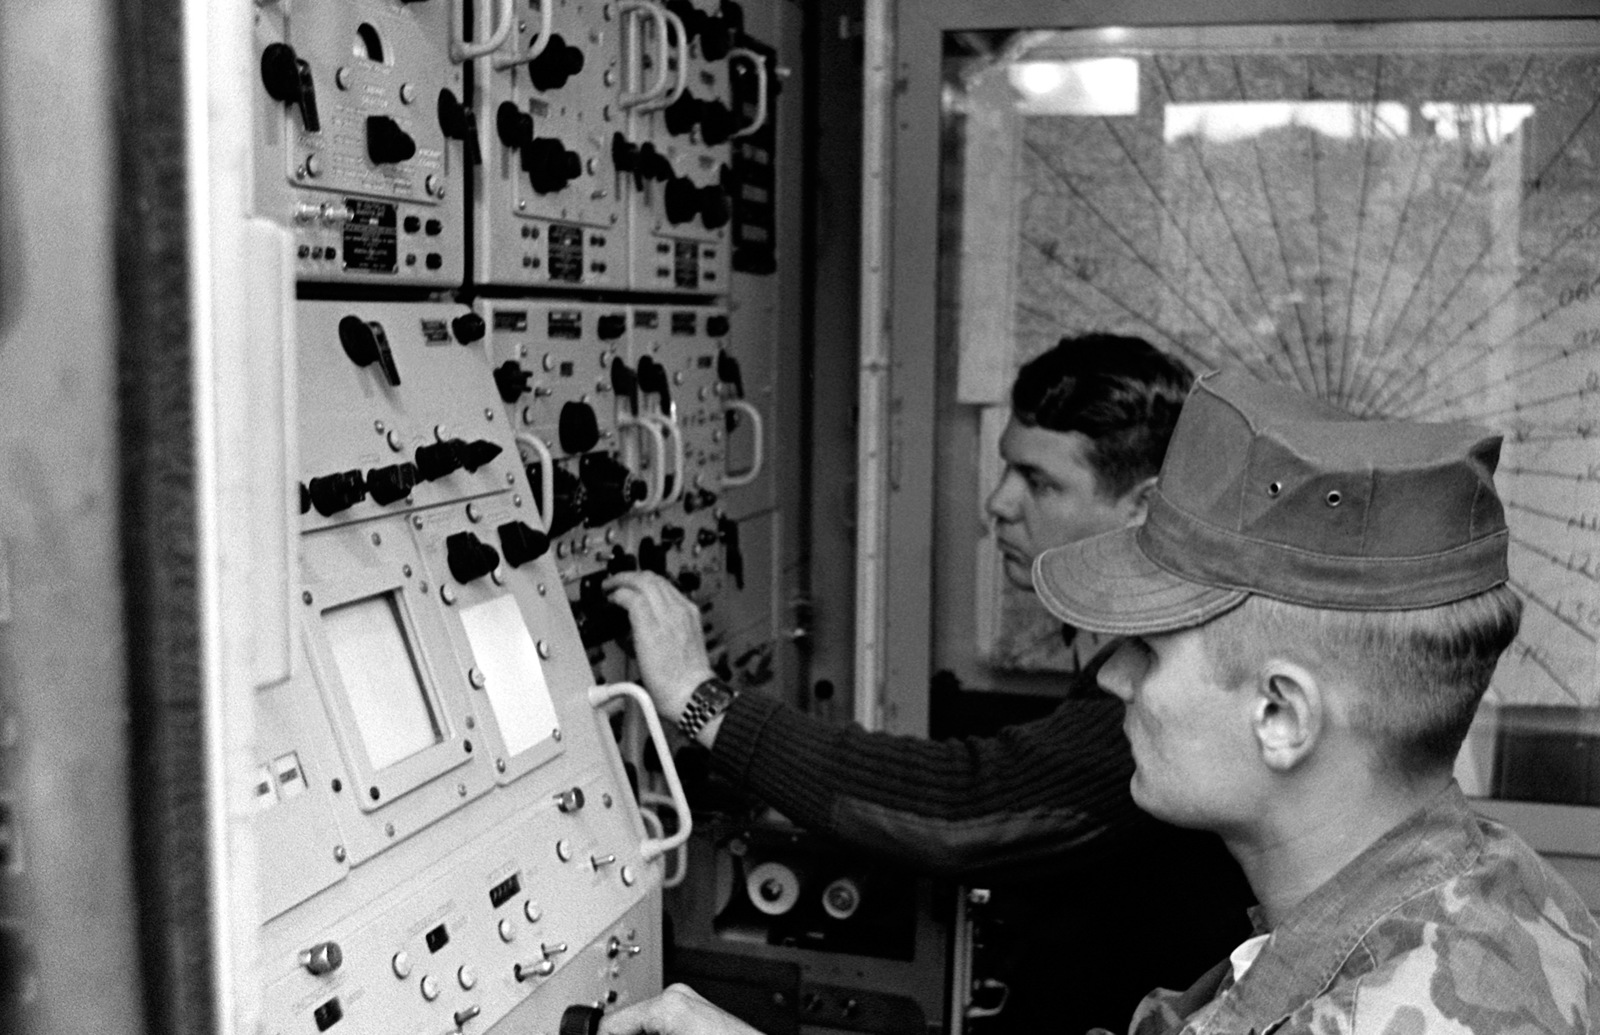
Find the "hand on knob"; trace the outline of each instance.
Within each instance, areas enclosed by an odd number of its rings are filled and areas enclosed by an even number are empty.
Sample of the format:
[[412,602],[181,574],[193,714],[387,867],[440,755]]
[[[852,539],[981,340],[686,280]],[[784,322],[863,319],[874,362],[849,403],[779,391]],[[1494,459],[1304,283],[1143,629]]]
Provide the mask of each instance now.
[[674,984],[666,988],[660,995],[604,1016],[599,1025],[599,1035],[753,1035],[761,1035],[757,1030],[713,1005],[689,987],[681,984]]
[[612,602],[626,609],[631,622],[634,648],[643,682],[664,720],[677,722],[697,685],[713,676],[702,633],[701,614],[697,606],[659,575],[644,571],[618,573],[605,580],[604,586]]

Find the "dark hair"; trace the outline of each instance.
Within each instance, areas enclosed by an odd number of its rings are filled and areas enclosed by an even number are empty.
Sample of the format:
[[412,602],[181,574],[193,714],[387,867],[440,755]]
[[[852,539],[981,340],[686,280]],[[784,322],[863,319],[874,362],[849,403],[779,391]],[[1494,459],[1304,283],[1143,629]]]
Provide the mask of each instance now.
[[1172,431],[1194,378],[1188,369],[1141,338],[1100,333],[1061,338],[1057,345],[1026,363],[1019,371],[1012,390],[1012,416],[1023,425],[1058,432],[1079,432],[1091,441],[1088,458],[1102,494],[1115,498],[1129,491],[1141,481],[1158,474]]

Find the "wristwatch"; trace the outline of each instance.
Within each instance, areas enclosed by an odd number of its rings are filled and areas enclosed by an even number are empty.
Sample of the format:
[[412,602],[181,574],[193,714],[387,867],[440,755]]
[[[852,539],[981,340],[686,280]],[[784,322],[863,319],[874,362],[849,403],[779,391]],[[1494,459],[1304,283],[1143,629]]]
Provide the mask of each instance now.
[[701,683],[694,689],[678,723],[678,729],[687,739],[694,740],[699,732],[711,719],[725,711],[741,692],[722,680],[712,676]]

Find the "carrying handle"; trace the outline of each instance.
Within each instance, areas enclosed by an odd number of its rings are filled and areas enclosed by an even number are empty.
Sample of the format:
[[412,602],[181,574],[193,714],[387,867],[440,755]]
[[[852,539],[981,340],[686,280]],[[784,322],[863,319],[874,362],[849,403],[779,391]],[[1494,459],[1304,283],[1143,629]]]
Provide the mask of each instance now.
[[[647,415],[636,417],[620,414],[617,419],[618,427],[637,427],[642,429],[650,436],[655,448],[655,461],[651,466],[652,472],[648,495],[641,505],[641,509],[648,511],[656,510],[661,506],[665,493],[664,474],[666,463],[666,447],[662,432],[655,419]],[[643,464],[629,464],[636,472]]]
[[688,37],[684,25],[679,16],[668,10],[662,9],[662,14],[668,26],[675,32],[677,40],[678,64],[675,85],[663,94],[647,99],[638,107],[642,111],[654,111],[669,107],[679,99],[687,88],[689,76],[689,60]]
[[754,63],[757,80],[757,92],[756,115],[754,120],[749,126],[729,134],[733,140],[755,134],[766,124],[768,107],[768,81],[765,56],[743,47],[730,49],[728,57],[730,62],[737,57],[744,58]]
[[525,55],[497,55],[492,61],[494,69],[503,70],[530,62],[540,56],[546,48],[552,36],[553,18],[555,0],[540,0],[541,25],[538,33]]
[[656,505],[650,509],[661,509],[672,506],[681,499],[684,489],[686,458],[685,443],[681,428],[673,418],[661,413],[644,413],[639,419],[656,424],[661,437],[663,454],[665,450],[665,439],[670,437],[673,444],[673,479],[670,493],[665,491],[665,476],[663,472],[663,492]]
[[678,813],[678,830],[670,836],[662,838],[647,837],[641,844],[640,853],[645,862],[649,862],[686,844],[692,832],[692,820],[686,796],[672,760],[671,750],[651,699],[646,691],[636,683],[623,682],[594,686],[589,691],[589,701],[593,708],[600,709],[613,700],[624,696],[630,698],[640,707],[667,783],[672,806]]
[[[724,402],[725,408],[732,408],[745,414],[751,422],[754,439],[753,448],[754,456],[749,470],[739,475],[724,473],[721,480],[722,487],[727,488],[738,487],[750,484],[760,475],[764,462],[764,423],[759,411],[747,401],[738,399],[731,399]],[[724,458],[726,462],[726,449]]]
[[553,456],[547,444],[538,436],[531,432],[523,431],[516,434],[517,444],[529,446],[538,456],[541,467],[541,477],[539,515],[543,531],[548,533],[553,518],[555,474]]
[[[452,35],[450,47],[450,59],[457,64],[489,54],[500,48],[510,34],[515,20],[514,0],[498,0],[499,25],[486,41],[479,43],[469,43],[463,38],[464,32],[462,9],[462,0],[452,0]],[[462,26],[462,35],[457,35],[457,26]]]
[[[666,90],[669,71],[668,51],[667,12],[653,0],[626,0],[618,7],[625,26],[625,36],[636,42],[626,49],[629,59],[624,88],[618,97],[618,107],[627,108],[639,105],[661,95]],[[642,30],[637,20],[627,16],[636,12],[656,22],[657,60],[657,73],[655,82],[648,88],[635,94],[629,90],[636,78],[635,71],[642,73]]]

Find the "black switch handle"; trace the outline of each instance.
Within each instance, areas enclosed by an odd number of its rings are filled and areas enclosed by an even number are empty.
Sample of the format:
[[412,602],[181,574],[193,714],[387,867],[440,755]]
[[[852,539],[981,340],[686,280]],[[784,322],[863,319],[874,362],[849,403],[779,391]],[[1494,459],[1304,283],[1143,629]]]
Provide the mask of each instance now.
[[347,315],[339,322],[338,331],[341,343],[348,357],[359,366],[366,367],[374,362],[378,363],[389,385],[397,387],[402,383],[393,354],[382,325],[376,321],[365,321],[354,315]]

